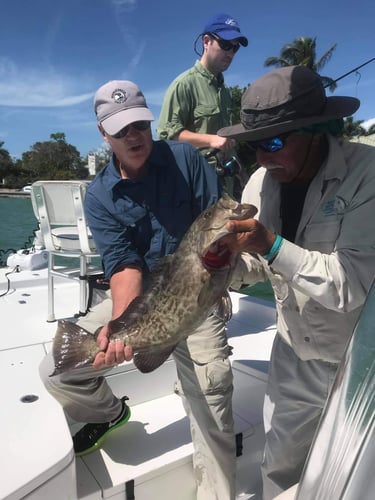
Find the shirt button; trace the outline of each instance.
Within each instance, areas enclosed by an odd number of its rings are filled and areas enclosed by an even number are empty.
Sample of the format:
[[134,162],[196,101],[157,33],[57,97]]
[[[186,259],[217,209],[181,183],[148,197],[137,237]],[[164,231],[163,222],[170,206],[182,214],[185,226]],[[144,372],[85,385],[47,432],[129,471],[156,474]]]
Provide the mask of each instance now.
[[310,337],[306,337],[308,336],[304,337],[304,341],[306,342],[310,342]]

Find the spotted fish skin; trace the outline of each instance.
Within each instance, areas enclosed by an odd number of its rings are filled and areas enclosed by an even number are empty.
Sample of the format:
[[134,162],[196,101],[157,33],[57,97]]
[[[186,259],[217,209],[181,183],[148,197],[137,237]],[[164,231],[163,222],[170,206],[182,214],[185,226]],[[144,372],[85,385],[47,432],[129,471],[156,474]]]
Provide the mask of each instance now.
[[[204,259],[208,252],[220,238],[227,234],[226,223],[232,219],[240,220],[252,217],[256,211],[251,205],[240,204],[225,194],[218,202],[201,213],[189,228],[175,253],[161,258],[151,273],[149,286],[146,291],[132,302],[121,316],[109,322],[109,341],[119,340],[132,347],[134,355],[134,363],[141,372],[150,372],[162,364],[174,350],[179,341],[192,334],[195,330],[221,302],[226,295],[237,256],[233,253],[218,267],[207,266]],[[95,336],[71,322],[64,320],[59,321],[53,345],[55,368],[53,375],[89,365],[100,350]]]

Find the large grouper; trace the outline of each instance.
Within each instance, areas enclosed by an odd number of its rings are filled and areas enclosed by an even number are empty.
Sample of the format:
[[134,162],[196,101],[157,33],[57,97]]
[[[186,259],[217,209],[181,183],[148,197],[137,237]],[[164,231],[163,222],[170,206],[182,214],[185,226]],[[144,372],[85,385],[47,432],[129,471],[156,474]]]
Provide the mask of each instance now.
[[[109,338],[111,342],[120,339],[127,345],[131,346],[134,354],[133,363],[143,373],[150,372],[160,366],[170,355],[181,340],[187,338],[216,308],[229,319],[231,306],[227,291],[237,256],[224,247],[224,252],[217,243],[220,238],[227,234],[226,224],[230,219],[240,220],[255,216],[256,208],[246,204],[241,204],[224,195],[214,204],[201,213],[192,224],[181,241],[175,253],[162,257],[151,272],[149,284],[144,293],[134,299],[121,316],[109,322]],[[96,340],[96,336],[68,320],[60,320],[53,344],[53,353],[55,369],[52,375],[89,365],[100,350]]]

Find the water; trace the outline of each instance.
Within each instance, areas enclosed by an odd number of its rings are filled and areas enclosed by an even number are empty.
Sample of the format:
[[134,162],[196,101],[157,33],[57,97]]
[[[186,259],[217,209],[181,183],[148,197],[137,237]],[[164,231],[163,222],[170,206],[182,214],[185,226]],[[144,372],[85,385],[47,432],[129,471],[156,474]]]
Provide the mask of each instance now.
[[[15,251],[22,248],[27,248],[31,246],[34,236],[34,231],[38,228],[36,219],[34,215],[30,198],[4,198],[0,197],[0,265],[6,265],[6,259],[9,254],[7,251],[11,249]],[[259,283],[253,286],[245,288],[240,292],[270,301],[274,300],[272,289],[270,283]]]
[[33,212],[31,201],[29,197],[18,198],[4,197],[0,197],[0,248],[1,254],[9,249],[17,250],[21,248],[30,247],[34,237],[34,231],[38,228],[36,219]]

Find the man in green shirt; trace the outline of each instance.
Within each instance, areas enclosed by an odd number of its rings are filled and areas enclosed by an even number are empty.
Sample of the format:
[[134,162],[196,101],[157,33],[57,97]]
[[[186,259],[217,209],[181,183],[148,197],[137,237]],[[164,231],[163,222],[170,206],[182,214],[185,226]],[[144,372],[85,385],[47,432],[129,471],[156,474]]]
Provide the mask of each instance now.
[[[245,47],[249,44],[247,38],[242,35],[237,21],[227,14],[218,14],[206,24],[203,31],[196,39],[194,49],[202,58],[196,62],[194,66],[181,74],[172,82],[166,92],[158,123],[158,134],[160,139],[171,139],[187,142],[200,149],[204,155],[219,151],[217,160],[213,155],[209,160],[214,167],[219,162],[223,165],[233,154],[233,149],[236,143],[233,139],[220,137],[215,133],[221,128],[232,124],[232,99],[229,89],[224,83],[223,72],[228,68],[241,45]],[[218,171],[221,175],[224,189],[233,196],[233,180],[230,176],[231,172],[223,171],[228,174]],[[202,38],[202,55],[197,52],[195,47],[199,38]]]

